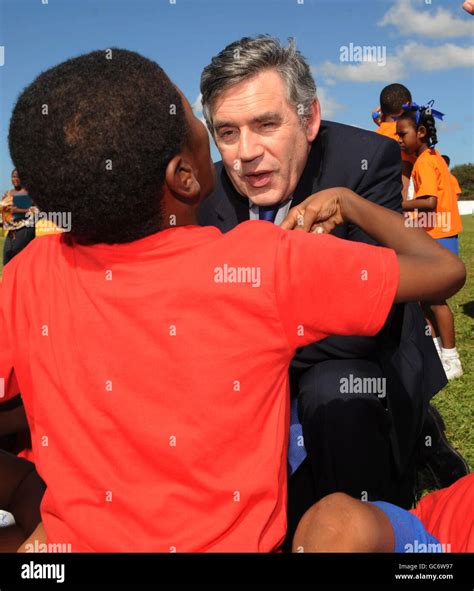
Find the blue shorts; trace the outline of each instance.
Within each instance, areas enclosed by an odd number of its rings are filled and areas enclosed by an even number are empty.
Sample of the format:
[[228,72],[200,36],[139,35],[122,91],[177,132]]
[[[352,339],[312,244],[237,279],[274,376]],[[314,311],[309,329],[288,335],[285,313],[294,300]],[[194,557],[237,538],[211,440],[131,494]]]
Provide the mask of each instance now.
[[395,548],[394,552],[401,553],[423,553],[434,552],[439,553],[443,552],[443,546],[439,541],[427,531],[420,520],[413,514],[399,507],[387,502],[378,501],[371,503],[383,511],[389,519],[393,528],[395,540]]
[[458,256],[459,256],[459,246],[458,235],[457,235],[455,236],[454,236],[443,238],[436,239],[437,242]]

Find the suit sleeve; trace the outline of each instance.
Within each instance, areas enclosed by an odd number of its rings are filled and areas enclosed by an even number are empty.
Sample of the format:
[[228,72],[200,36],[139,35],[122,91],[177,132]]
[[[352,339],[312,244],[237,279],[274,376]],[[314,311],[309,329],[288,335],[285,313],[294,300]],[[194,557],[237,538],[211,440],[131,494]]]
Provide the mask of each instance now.
[[5,319],[4,306],[4,297],[0,286],[0,404],[14,397],[19,393],[19,389],[13,366],[13,353],[11,344]]
[[[396,141],[381,141],[376,146],[372,157],[367,164],[367,170],[358,186],[354,190],[357,194],[377,204],[402,214],[401,204],[402,200],[401,161],[400,149]],[[350,223],[346,239],[369,244],[376,244],[376,242],[359,228]]]
[[398,285],[399,270],[395,252],[389,249],[361,244],[355,244],[327,235],[318,235],[292,231],[283,233],[278,244],[275,272],[275,290],[278,313],[291,348],[297,348],[332,335],[352,335],[371,336],[376,334],[384,324],[393,302]]

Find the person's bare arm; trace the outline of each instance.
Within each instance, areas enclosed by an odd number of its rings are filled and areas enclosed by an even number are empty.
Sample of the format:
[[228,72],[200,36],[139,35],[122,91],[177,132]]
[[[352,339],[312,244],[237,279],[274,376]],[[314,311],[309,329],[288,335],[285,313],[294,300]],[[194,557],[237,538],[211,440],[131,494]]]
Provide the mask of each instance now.
[[463,262],[453,253],[437,244],[424,230],[407,227],[403,216],[360,197],[351,190],[339,187],[322,191],[311,196],[299,205],[291,209],[281,226],[285,229],[295,229],[310,232],[320,231],[329,232],[338,224],[348,221],[358,226],[382,246],[388,247],[396,251],[400,269],[400,277],[395,302],[420,301],[440,301],[452,297],[465,283],[466,271]]
[[413,167],[412,163],[406,160],[402,160],[402,196],[404,201],[408,200],[407,199],[408,191],[412,169]]
[[409,200],[404,200],[402,203],[402,209],[405,211],[416,211],[414,210],[423,211],[435,211],[437,206],[437,197],[433,196],[424,196]]
[[0,450],[0,507],[14,515],[16,525],[0,528],[0,552],[15,552],[22,542],[29,537],[41,520],[40,511],[40,503],[45,489],[45,485],[37,473],[33,463]]
[[30,208],[19,208],[13,205],[8,210],[12,213],[28,213]]
[[17,553],[26,553],[29,549],[28,547],[31,545],[38,547],[43,544],[46,544],[46,534],[44,530],[43,524],[44,523],[40,522],[34,531],[17,549]]

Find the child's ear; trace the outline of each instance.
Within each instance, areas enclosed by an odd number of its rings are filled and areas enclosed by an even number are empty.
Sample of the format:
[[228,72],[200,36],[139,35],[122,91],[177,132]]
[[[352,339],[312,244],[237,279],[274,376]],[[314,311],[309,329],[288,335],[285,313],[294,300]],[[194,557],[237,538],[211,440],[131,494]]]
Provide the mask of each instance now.
[[170,160],[167,166],[165,174],[165,182],[168,186],[171,192],[178,198],[188,201],[199,197],[201,188],[199,183],[194,173],[193,167],[189,159],[183,154],[178,154]]
[[425,126],[421,125],[420,125],[417,131],[417,136],[420,141],[424,142],[427,136],[427,130]]

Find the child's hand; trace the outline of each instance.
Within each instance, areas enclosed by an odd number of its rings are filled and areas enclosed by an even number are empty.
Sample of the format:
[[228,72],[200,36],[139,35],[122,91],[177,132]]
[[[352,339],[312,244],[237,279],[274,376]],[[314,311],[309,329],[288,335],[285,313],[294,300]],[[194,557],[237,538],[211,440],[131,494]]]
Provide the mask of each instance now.
[[474,3],[470,1],[467,1],[463,3],[462,7],[464,10],[472,15],[474,15]]
[[282,228],[288,230],[296,229],[316,233],[330,233],[335,226],[344,222],[341,207],[341,202],[345,189],[339,187],[320,191],[310,196],[300,204],[290,209],[285,219],[281,224]]
[[379,105],[377,108],[373,109],[372,114],[372,118],[374,122],[378,126],[382,125],[381,124],[381,113]]

